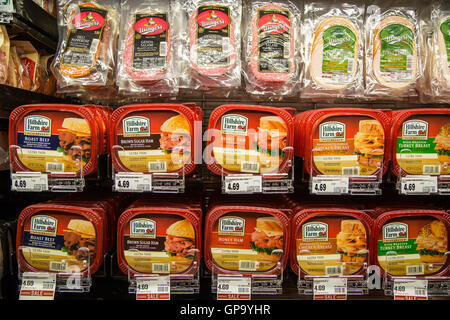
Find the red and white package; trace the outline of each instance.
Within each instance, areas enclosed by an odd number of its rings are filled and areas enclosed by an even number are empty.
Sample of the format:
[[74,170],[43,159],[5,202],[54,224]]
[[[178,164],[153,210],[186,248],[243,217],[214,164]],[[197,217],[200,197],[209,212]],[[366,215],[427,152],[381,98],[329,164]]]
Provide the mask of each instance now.
[[188,18],[189,29],[180,31],[185,32],[184,38],[189,51],[183,53],[184,62],[183,67],[182,86],[194,89],[223,88],[238,87],[241,83],[240,43],[241,35],[240,37],[241,14],[242,6],[241,1],[225,0],[191,0],[181,5]]
[[245,30],[243,46],[244,46],[244,75],[246,82],[246,91],[255,94],[264,94],[287,95],[298,92],[299,72],[299,67],[296,59],[298,48],[299,11],[297,7],[289,1],[282,1],[275,3],[271,2],[253,1],[248,4],[245,9]]
[[177,38],[173,28],[176,15],[174,6],[172,1],[157,1],[150,4],[134,0],[129,0],[121,5],[121,13],[123,29],[120,39],[117,84],[120,90],[124,92],[136,92],[177,94],[178,90],[178,78],[176,70],[176,47],[175,42]]
[[8,78],[8,67],[9,57],[10,43],[6,28],[4,25],[0,25],[0,84],[5,84]]

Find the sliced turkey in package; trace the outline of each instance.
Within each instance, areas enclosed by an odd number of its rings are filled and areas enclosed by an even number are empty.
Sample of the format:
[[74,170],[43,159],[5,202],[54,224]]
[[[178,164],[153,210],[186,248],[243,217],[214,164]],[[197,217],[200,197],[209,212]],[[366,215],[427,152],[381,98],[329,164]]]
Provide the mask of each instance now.
[[299,92],[299,81],[300,75],[298,59],[299,51],[299,30],[300,12],[296,5],[289,1],[282,0],[269,3],[255,0],[248,3],[244,11],[244,21],[243,50],[244,54],[243,61],[244,76],[246,81],[246,91],[253,94],[274,95],[291,95]]
[[174,94],[178,93],[177,56],[177,44],[178,38],[174,28],[177,15],[176,4],[172,1],[159,0],[150,2],[151,1],[124,0],[121,5],[121,19],[122,31],[119,42],[117,85],[121,92],[132,93],[139,92],[151,94]]
[[182,87],[193,89],[232,88],[241,86],[241,65],[240,56],[242,4],[240,0],[187,0],[182,5],[183,14],[185,21],[179,25],[189,25],[181,31],[183,39],[181,83]]
[[335,5],[331,6],[324,4],[312,3],[305,6],[305,17],[302,29],[304,44],[302,52],[306,67],[302,97],[309,98],[338,98],[362,96],[364,90],[363,83],[363,15],[364,11],[363,6],[348,4]]
[[422,46],[421,29],[417,9],[411,8],[391,8],[387,11],[383,11],[377,6],[369,6],[366,11],[366,73],[365,77],[366,83],[365,95],[382,99],[402,99],[417,96],[417,84],[419,79],[423,76],[422,63]]

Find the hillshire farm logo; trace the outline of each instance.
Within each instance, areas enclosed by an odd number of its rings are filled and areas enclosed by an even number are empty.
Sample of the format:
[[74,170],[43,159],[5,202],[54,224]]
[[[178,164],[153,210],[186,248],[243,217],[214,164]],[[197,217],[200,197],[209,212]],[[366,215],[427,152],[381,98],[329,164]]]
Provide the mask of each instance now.
[[224,133],[228,133],[236,135],[247,135],[248,125],[248,118],[245,117],[240,115],[233,114],[229,114],[222,117],[221,122],[221,129]]
[[51,135],[51,119],[48,118],[43,116],[29,116],[24,118],[24,134],[29,135],[42,136],[46,136],[50,137]]
[[218,230],[219,235],[229,235],[244,236],[245,232],[245,220],[241,218],[232,216],[227,216],[229,217],[224,217],[219,219],[219,226]]
[[90,11],[85,11],[77,14],[72,21],[73,26],[77,29],[88,31],[92,31],[100,28],[105,24],[105,20],[103,16],[100,14],[96,12]]
[[328,226],[326,223],[318,222],[310,222],[312,223],[307,223],[303,225],[302,229],[302,233],[303,241],[327,241],[328,239]]
[[152,220],[148,219],[135,219],[130,222],[130,234],[131,236],[140,237],[152,238],[156,238],[156,222]]
[[150,120],[147,118],[143,117],[139,117],[135,116],[137,117],[129,117],[124,119],[123,122],[123,136],[126,137],[147,136],[150,136]]
[[49,235],[56,235],[57,229],[57,220],[54,218],[47,216],[34,216],[31,220],[30,232],[35,233]]
[[346,125],[343,123],[337,122],[331,121],[333,122],[327,122],[320,125],[319,128],[320,140],[323,141],[345,141],[346,137]]
[[403,127],[402,134],[403,139],[418,140],[427,140],[428,136],[428,123],[424,121],[420,120],[411,120],[403,123]]
[[385,225],[383,228],[383,240],[388,242],[397,241],[407,241],[408,239],[408,225],[403,223],[392,223]]
[[160,18],[156,17],[147,17],[149,18],[144,18],[137,21],[136,22],[134,27],[136,32],[137,32],[143,35],[157,35],[163,33],[167,28],[168,27],[167,22]]

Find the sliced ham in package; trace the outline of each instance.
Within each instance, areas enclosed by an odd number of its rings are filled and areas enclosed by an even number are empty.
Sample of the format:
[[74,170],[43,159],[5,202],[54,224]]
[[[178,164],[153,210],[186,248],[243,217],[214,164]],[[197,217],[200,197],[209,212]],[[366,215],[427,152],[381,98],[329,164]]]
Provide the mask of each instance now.
[[241,1],[225,0],[189,0],[182,4],[183,11],[187,17],[189,27],[184,29],[184,44],[182,53],[184,59],[182,77],[182,86],[193,89],[223,88],[238,87],[241,83],[240,43],[241,39],[240,31],[242,6]]
[[25,70],[25,73],[29,80],[31,88],[28,90],[36,91],[38,87],[36,83],[36,79],[37,69],[39,62],[39,54],[32,44],[28,41],[11,41],[11,45],[15,46],[21,62],[22,66]]
[[298,92],[299,68],[297,59],[299,46],[299,38],[298,34],[300,13],[297,7],[289,1],[281,1],[268,3],[260,1],[251,1],[245,8],[245,29],[243,46],[244,50],[244,74],[246,82],[246,91],[255,94],[290,95]]
[[6,28],[4,25],[0,25],[0,84],[5,84],[8,78],[8,69],[9,57],[10,43]]
[[115,70],[115,60],[119,21],[116,1],[101,0],[89,2],[74,0],[61,0],[59,4],[58,20],[60,39],[58,49],[52,67],[54,73],[57,79],[59,92],[69,92],[80,91],[83,86],[89,89],[112,84]]
[[176,71],[177,59],[177,34],[174,29],[177,9],[173,1],[147,1],[125,0],[121,6],[122,32],[120,39],[117,81],[118,89],[125,92],[143,92],[151,94],[176,94],[178,90],[178,76]]
[[339,98],[360,96],[364,93],[363,74],[363,12],[363,6],[351,4],[331,5],[312,3],[305,6],[305,18],[302,28],[304,43],[303,56],[306,66],[302,97],[313,98]]

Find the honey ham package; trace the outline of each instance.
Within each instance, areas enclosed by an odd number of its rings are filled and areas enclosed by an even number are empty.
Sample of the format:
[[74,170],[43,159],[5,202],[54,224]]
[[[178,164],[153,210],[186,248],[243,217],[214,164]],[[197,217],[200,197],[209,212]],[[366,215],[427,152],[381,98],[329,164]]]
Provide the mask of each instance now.
[[188,0],[181,4],[186,20],[182,25],[189,26],[180,30],[184,33],[185,50],[182,52],[184,64],[181,74],[183,87],[197,89],[238,87],[241,83],[241,63],[240,59],[241,27],[241,17],[242,5],[240,0]]
[[244,53],[244,74],[246,81],[246,91],[255,94],[291,95],[298,92],[299,74],[299,67],[297,59],[299,50],[299,19],[300,13],[297,7],[291,1],[266,2],[254,0],[247,3],[243,18],[245,26],[243,39]]
[[322,207],[320,205],[315,208],[296,209],[292,218],[292,236],[290,246],[290,262],[292,271],[302,277],[309,276],[334,276],[339,275],[348,276],[364,274],[366,268],[369,264],[370,238],[372,225],[372,220],[364,211],[352,209],[345,209]]
[[[246,275],[257,274],[280,274],[285,268],[288,258],[288,247],[290,235],[289,217],[292,212],[288,209],[274,209],[273,202],[265,201],[262,197],[259,201],[242,198],[237,201],[223,200],[215,200],[211,206],[206,217],[205,228],[204,257],[206,265],[210,271],[216,274],[242,274]],[[273,200],[280,204],[280,201]]]
[[290,171],[292,165],[293,149],[293,117],[295,109],[245,105],[221,105],[212,112],[209,120],[206,156],[208,168],[217,175],[226,175],[234,173],[286,173]]
[[46,172],[55,175],[70,172],[79,174],[88,175],[97,171],[97,157],[106,151],[105,124],[109,119],[100,117],[101,109],[97,106],[61,105],[49,105],[41,104],[21,106],[17,108],[11,113],[9,121],[9,143],[11,150],[10,158],[11,166],[14,171],[29,171]]
[[195,141],[202,136],[194,133],[196,128],[201,128],[202,110],[194,105],[172,104],[149,104],[147,105],[135,105],[123,106],[115,110],[111,115],[110,141],[112,161],[116,172],[160,172],[189,174],[196,168],[195,157],[196,148],[201,149],[201,140]]
[[417,96],[416,86],[418,81],[422,76],[422,47],[420,34],[421,32],[417,9],[411,8],[394,8],[384,11],[377,6],[369,6],[366,12],[366,22],[365,26],[367,34],[366,39],[366,85],[365,92],[366,96],[389,99],[399,99],[413,96]]
[[414,276],[418,277],[423,276],[444,276],[448,275],[448,264],[450,215],[443,211],[431,210],[406,209],[386,212],[378,216],[374,223],[372,247],[376,249],[373,253],[373,263],[381,267],[383,273],[388,277]]
[[72,92],[81,91],[82,86],[91,87],[111,85],[114,79],[119,16],[115,1],[101,0],[95,0],[91,2],[86,2],[78,0],[61,0],[58,7],[59,45],[51,68],[57,79],[59,92]]
[[392,139],[392,172],[398,177],[409,175],[450,175],[450,109],[440,109],[428,108],[426,109],[416,109],[397,111],[393,112]]
[[118,222],[117,253],[119,269],[126,275],[143,274],[194,274],[198,272],[200,263],[202,231],[201,224],[202,219],[201,208],[198,203],[177,199],[172,197],[163,202],[159,199],[153,197],[138,200],[122,213]]
[[334,108],[330,109],[320,109],[297,115],[296,120],[296,155],[304,157],[305,169],[311,176],[322,175],[367,176],[377,175],[381,177],[388,167],[389,157],[388,147],[392,112],[388,110],[351,108]]
[[118,60],[117,84],[120,90],[124,92],[165,93],[177,94],[178,90],[177,60],[179,59],[177,50],[178,38],[174,26],[177,12],[173,1],[155,1],[149,2],[133,0],[128,0],[121,3],[121,23],[124,27],[120,37]]
[[306,69],[302,97],[311,98],[342,98],[350,95],[354,97],[362,95],[364,91],[363,78],[363,17],[364,9],[362,5],[348,4],[336,4],[312,3],[305,6],[305,18],[302,29],[304,39],[303,54]]

